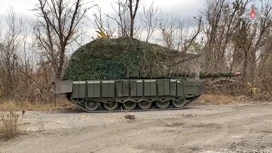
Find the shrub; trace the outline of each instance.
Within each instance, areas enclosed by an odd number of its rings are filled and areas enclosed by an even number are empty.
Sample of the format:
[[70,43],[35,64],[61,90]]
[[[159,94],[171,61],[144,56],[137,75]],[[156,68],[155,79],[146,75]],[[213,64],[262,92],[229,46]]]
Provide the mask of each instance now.
[[19,120],[20,116],[18,113],[17,115],[15,111],[10,111],[9,114],[3,115],[1,116],[0,121],[0,138],[7,140],[12,138],[16,136],[20,133],[20,125]]

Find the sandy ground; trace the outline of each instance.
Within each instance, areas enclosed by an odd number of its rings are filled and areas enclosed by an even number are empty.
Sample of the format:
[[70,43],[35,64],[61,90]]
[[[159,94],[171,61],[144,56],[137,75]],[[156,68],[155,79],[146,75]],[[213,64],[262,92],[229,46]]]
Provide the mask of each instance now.
[[[126,112],[118,113],[103,113],[92,114],[79,111],[33,112],[27,112],[23,118],[24,128],[27,132],[14,139],[7,142],[0,142],[0,152],[3,153],[96,153],[144,153],[148,152],[153,153],[157,152],[162,153],[185,153],[194,152],[198,153],[251,152],[272,152],[272,105],[267,104],[257,105],[249,104],[251,105],[231,105],[209,106],[191,106],[187,109],[175,111],[140,112],[130,113]],[[136,120],[128,120],[123,117],[127,114],[131,114],[136,116]]]

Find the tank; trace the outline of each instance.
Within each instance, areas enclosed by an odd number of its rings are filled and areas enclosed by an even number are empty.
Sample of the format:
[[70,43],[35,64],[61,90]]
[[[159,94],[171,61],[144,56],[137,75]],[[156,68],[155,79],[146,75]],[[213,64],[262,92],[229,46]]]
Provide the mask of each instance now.
[[80,47],[73,53],[66,66],[63,73],[62,81],[56,82],[56,94],[65,94],[67,98],[88,112],[127,110],[146,110],[181,109],[199,97],[204,91],[204,86],[200,79],[206,78],[231,77],[238,75],[234,73],[189,73],[169,74],[169,72],[184,72],[185,70],[189,72],[194,71],[191,68],[193,63],[181,64],[176,63],[198,57],[194,54],[185,53],[170,49],[159,45],[141,41],[133,38],[113,38],[109,39],[96,39]]
[[181,109],[192,102],[200,96],[202,95],[205,89],[204,85],[201,81],[201,79],[206,78],[231,77],[241,76],[240,72],[230,73],[198,73],[198,79],[195,78],[196,74],[191,73],[169,74],[163,77],[157,77],[153,78],[149,77],[132,77],[107,80],[83,80],[79,81],[67,80],[57,81],[55,87],[56,87],[55,92],[58,94],[65,94],[68,100],[74,103],[84,110],[88,112],[110,111],[123,110],[149,110],[160,109],[158,110],[167,109]]

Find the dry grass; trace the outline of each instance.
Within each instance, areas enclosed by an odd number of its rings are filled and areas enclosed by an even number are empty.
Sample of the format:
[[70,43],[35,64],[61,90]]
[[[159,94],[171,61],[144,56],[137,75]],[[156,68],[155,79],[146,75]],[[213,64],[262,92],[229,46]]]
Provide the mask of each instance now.
[[19,120],[20,116],[20,115],[15,112],[16,111],[10,111],[9,113],[0,117],[0,138],[6,140],[8,140],[20,134],[21,130],[20,131],[21,125]]
[[249,102],[249,98],[244,96],[239,96],[239,97],[220,95],[209,94],[205,94],[203,95],[197,100],[195,104],[199,104],[206,105],[211,104],[215,105],[226,104],[234,104],[245,103]]
[[0,111],[8,111],[12,110],[17,111],[25,110],[30,111],[50,111],[62,109],[71,107],[73,105],[69,102],[64,100],[59,100],[56,102],[56,106],[54,102],[52,103],[33,103],[25,101],[23,102],[12,100],[7,100],[9,101],[5,101],[1,102],[0,100]]
[[266,92],[262,92],[264,93],[259,93],[253,96],[252,95],[252,99],[253,99],[257,101],[264,101],[262,102],[272,101],[272,93]]

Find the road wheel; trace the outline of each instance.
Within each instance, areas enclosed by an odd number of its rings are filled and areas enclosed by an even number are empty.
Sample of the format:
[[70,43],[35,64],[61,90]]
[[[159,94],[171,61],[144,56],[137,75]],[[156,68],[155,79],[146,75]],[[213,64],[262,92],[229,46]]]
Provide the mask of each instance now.
[[132,110],[136,108],[137,104],[137,103],[130,101],[123,103],[124,108],[128,110]]
[[94,111],[95,110],[99,107],[99,102],[95,101],[85,101],[85,108],[90,111]]
[[110,111],[113,110],[114,110],[118,107],[118,103],[116,102],[112,102],[108,103],[103,103],[104,108],[105,108]]
[[161,109],[165,109],[166,108],[170,105],[170,101],[163,101],[165,102],[160,101],[156,101],[156,106]]
[[138,103],[138,106],[142,109],[149,109],[151,107],[152,103],[153,102],[144,101],[142,101]]
[[173,106],[177,108],[181,108],[185,106],[186,102],[186,100],[180,100],[176,101],[172,101]]

